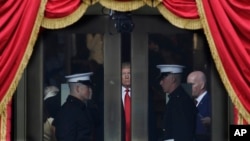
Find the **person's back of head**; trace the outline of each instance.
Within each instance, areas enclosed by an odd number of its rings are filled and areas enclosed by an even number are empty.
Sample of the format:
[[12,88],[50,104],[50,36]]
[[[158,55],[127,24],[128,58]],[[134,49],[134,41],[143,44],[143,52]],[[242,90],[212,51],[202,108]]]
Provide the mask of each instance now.
[[192,93],[194,97],[197,97],[206,91],[206,78],[205,74],[201,71],[194,71],[190,73],[189,74],[187,78],[187,83],[191,84],[192,86]]
[[68,82],[70,91],[70,95],[71,95],[77,98],[82,101],[85,101],[91,98],[92,94],[92,88],[91,90],[92,84],[90,77],[93,73],[94,72],[89,72],[87,73],[76,74],[65,76]]
[[70,92],[70,95],[75,95],[76,93],[76,87],[80,84],[78,83],[68,83]]

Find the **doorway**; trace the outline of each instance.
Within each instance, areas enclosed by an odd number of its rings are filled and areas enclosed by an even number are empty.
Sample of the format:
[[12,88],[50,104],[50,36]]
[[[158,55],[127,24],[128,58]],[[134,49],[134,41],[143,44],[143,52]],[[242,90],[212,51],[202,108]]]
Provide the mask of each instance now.
[[[159,73],[156,67],[157,64],[164,63],[181,64],[186,66],[183,82],[184,84],[187,73],[194,69],[199,69],[204,70],[214,83],[215,78],[213,66],[209,52],[206,48],[205,38],[201,36],[201,31],[192,31],[180,29],[173,26],[160,16],[135,16],[132,17],[135,26],[132,33],[117,33],[113,26],[113,22],[106,16],[85,16],[82,20],[71,26],[62,30],[44,31],[43,35],[40,37],[28,67],[25,72],[23,85],[26,89],[21,91],[22,95],[28,94],[24,98],[27,102],[23,108],[27,111],[23,114],[19,113],[25,122],[25,132],[21,135],[17,134],[15,138],[20,139],[42,140],[43,129],[42,118],[43,101],[44,87],[54,85],[58,87],[62,94],[62,84],[67,83],[63,76],[74,73],[92,71],[97,74],[94,80],[96,87],[93,98],[103,110],[103,123],[104,127],[102,131],[104,141],[119,141],[121,137],[121,100],[120,90],[121,92],[121,62],[126,61],[131,62],[132,67],[132,79],[131,81],[133,90],[132,103],[132,140],[143,141],[150,140],[148,120],[154,119],[156,129],[153,134],[158,138],[161,134],[161,129],[164,107],[166,99],[159,86],[156,78]],[[226,129],[227,119],[222,122],[218,123],[217,126],[222,134],[214,137],[222,140],[226,138]],[[222,111],[225,119],[227,114],[224,110],[227,104],[215,104],[221,108],[213,110],[214,115]],[[148,116],[148,107],[152,108],[154,112],[153,117]],[[195,35],[203,42],[195,42],[199,45],[195,47],[194,40]],[[218,88],[214,86],[210,86],[211,91],[224,88]],[[225,94],[218,99],[223,100],[227,99]],[[215,116],[214,124],[218,118]],[[16,132],[19,132],[20,126]]]

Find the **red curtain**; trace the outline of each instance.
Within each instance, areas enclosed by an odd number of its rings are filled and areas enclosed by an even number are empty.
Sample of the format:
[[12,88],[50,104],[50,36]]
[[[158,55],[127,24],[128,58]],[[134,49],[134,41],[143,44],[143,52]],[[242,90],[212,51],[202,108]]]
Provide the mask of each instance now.
[[[250,123],[250,68],[250,26],[248,26],[250,22],[250,6],[248,0],[240,0],[236,1],[232,0],[181,0],[163,0],[160,5],[157,0],[153,1],[145,0],[139,0],[127,2],[100,0],[50,0],[46,1],[40,0],[0,0],[0,87],[0,116],[1,135],[0,140],[9,140],[11,110],[10,106],[12,96],[14,92],[31,55],[41,24],[46,28],[54,29],[59,28],[63,28],[72,24],[81,17],[89,5],[99,2],[108,8],[115,10],[126,11],[136,10],[146,4],[152,7],[163,6],[167,12],[171,14],[174,18],[167,18],[172,24],[184,29],[198,29],[203,28],[206,35],[213,58],[217,69],[231,99],[235,106],[237,115],[237,119],[241,118],[248,123]],[[183,20],[175,20],[180,17]],[[57,24],[58,21],[62,23]]]
[[162,3],[157,6],[158,10],[163,16],[165,18],[172,24],[180,28],[194,30],[203,28],[202,27],[202,26],[198,11],[195,0],[180,0],[176,1],[172,0],[163,0]]
[[[38,15],[38,11],[42,5],[39,0],[1,0],[0,3],[0,79],[0,87],[1,85],[0,94],[0,126],[1,124],[0,133],[0,140],[10,140],[10,133],[6,133],[10,130],[11,117],[11,109],[9,105],[11,104],[11,99],[20,78],[21,78],[23,71],[27,64],[31,54],[40,26],[42,18],[42,14]],[[40,19],[40,22],[37,20]]]
[[92,0],[52,0],[48,0],[46,4],[46,8],[44,12],[45,16],[43,20],[42,25],[44,28],[55,29],[64,28],[70,25],[71,25],[80,19],[83,15],[87,9],[90,4],[91,4]]
[[59,18],[64,17],[69,15],[79,7],[82,1],[80,0],[48,0],[47,4],[46,5],[45,13],[45,17],[50,18]]
[[204,19],[203,22],[204,29],[209,43],[212,54],[221,78],[225,86],[230,97],[236,108],[239,112],[239,117],[241,117],[249,123],[250,123],[250,66],[250,54],[250,26],[249,28],[250,20],[249,16],[250,14],[250,6],[249,1],[245,0],[237,1],[227,0],[229,1],[219,0],[203,0],[200,4],[201,18]]
[[196,2],[193,0],[180,0],[176,1],[172,0],[163,0],[162,2],[166,9],[167,9],[173,13],[175,15],[179,17],[190,19],[195,19],[199,18],[198,11],[197,12]]

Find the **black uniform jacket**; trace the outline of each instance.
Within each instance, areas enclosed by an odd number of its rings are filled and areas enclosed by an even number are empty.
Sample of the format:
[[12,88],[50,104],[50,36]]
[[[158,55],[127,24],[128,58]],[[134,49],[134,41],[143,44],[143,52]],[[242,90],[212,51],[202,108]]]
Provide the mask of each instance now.
[[173,139],[176,141],[193,141],[194,139],[195,134],[196,118],[197,110],[193,101],[191,98],[184,90],[181,86],[178,86],[173,92],[169,94],[169,100],[166,106],[164,117],[164,127],[163,132],[164,130],[164,135],[163,140],[169,139]]
[[61,108],[56,117],[53,123],[56,129],[56,135],[57,141],[88,141],[92,140],[92,134],[94,129],[95,123],[94,119],[95,119],[89,108],[87,108],[86,104],[81,101],[73,96],[69,95],[66,102],[64,104]]

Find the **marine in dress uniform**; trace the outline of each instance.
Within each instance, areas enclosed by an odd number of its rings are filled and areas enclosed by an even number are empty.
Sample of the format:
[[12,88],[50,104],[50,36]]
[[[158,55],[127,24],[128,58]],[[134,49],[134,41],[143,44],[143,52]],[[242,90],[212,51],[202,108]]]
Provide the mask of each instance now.
[[157,65],[157,68],[159,68],[161,72],[160,83],[161,86],[169,98],[169,100],[166,106],[164,115],[163,136],[161,140],[166,141],[194,141],[195,134],[196,116],[197,110],[194,103],[192,99],[181,86],[181,74],[184,67],[179,65]]
[[55,132],[57,140],[58,141],[92,141],[93,139],[93,132],[98,123],[98,118],[97,113],[98,115],[97,107],[91,101],[90,103],[91,92],[92,94],[90,76],[94,73],[90,72],[88,73],[78,74],[67,76],[66,77],[68,81],[70,89],[70,94],[58,113],[53,123],[55,127]]

